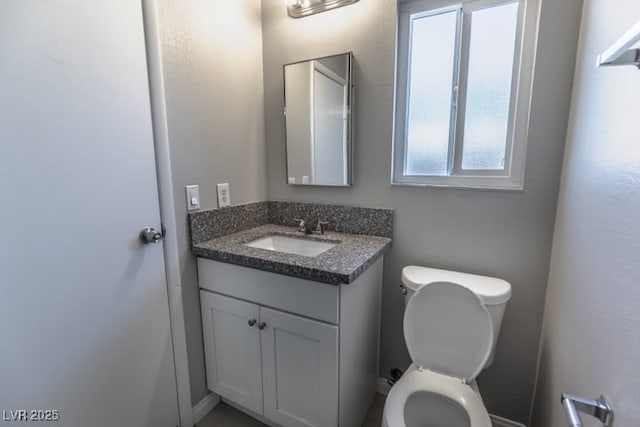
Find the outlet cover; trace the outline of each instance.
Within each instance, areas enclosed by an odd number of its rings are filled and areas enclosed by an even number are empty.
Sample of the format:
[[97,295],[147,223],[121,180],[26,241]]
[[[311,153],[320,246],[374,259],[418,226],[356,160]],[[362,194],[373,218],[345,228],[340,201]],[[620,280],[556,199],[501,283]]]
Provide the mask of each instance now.
[[230,206],[231,202],[230,197],[230,189],[228,183],[217,183],[217,189],[218,207]]

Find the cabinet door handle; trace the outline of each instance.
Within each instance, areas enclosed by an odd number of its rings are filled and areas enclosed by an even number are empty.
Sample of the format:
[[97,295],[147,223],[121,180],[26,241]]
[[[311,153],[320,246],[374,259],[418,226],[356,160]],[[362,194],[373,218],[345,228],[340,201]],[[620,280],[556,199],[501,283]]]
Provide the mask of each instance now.
[[256,324],[256,319],[251,319],[249,321],[248,319],[248,324],[251,328],[252,327]]
[[262,322],[258,323],[258,326],[259,330],[263,330],[266,326],[266,323],[265,322]]

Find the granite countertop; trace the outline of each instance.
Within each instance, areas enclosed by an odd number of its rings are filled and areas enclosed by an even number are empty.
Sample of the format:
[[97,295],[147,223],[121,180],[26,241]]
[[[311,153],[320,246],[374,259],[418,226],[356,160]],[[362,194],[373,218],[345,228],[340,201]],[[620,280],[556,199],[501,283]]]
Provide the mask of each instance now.
[[[384,237],[343,233],[328,231],[323,234],[305,235],[297,231],[296,227],[268,224],[194,244],[192,248],[195,255],[210,259],[321,282],[332,284],[347,284],[352,282],[387,251],[391,243],[391,239]],[[310,257],[250,247],[243,244],[270,235],[278,235],[337,243],[335,247],[314,257]]]

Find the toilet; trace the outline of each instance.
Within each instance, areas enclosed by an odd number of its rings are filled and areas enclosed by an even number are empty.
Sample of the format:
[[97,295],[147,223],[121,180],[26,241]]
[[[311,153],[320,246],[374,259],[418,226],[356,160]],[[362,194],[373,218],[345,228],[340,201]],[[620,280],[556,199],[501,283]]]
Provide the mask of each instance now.
[[404,335],[412,363],[402,376],[392,387],[385,402],[382,426],[387,427],[491,427],[491,422],[477,386],[475,379],[482,370],[491,364],[505,308],[511,296],[511,285],[502,279],[418,266],[406,266],[402,272],[402,288],[405,295]]

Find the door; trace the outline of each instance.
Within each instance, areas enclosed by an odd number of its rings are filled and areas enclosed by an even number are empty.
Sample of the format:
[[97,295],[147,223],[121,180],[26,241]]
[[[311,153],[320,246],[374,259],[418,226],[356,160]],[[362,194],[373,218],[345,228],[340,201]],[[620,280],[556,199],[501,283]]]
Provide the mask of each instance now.
[[[18,425],[43,424],[68,427],[157,426],[178,426],[177,398],[162,243],[142,244],[138,235],[145,225],[161,229],[141,3],[132,0],[90,1],[3,0],[0,4],[0,259],[0,334],[3,344],[0,354],[0,410]],[[19,422],[21,411],[44,410],[29,422]]]
[[257,305],[245,302],[206,291],[200,291],[202,312],[203,332],[207,373],[207,385],[210,390],[239,404],[261,415],[263,406],[262,397],[262,377],[259,328],[259,310]]
[[313,82],[313,115],[312,150],[313,183],[323,185],[343,185],[348,182],[347,171],[347,121],[346,110],[347,82],[321,65],[314,61]]
[[338,425],[338,327],[293,315],[261,307],[260,312],[260,320],[264,326],[262,333],[262,358],[263,368],[264,414],[266,418],[286,427],[334,427]]

